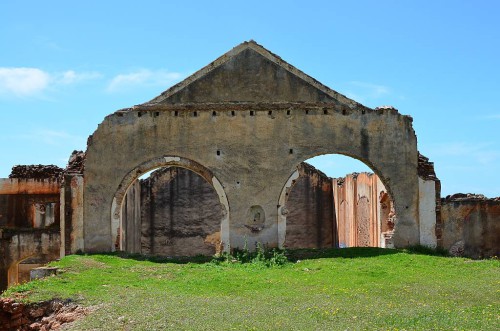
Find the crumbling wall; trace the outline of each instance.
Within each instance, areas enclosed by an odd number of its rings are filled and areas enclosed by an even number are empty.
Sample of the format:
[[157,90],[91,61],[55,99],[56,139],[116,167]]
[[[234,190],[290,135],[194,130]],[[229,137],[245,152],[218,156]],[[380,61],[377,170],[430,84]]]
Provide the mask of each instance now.
[[[141,212],[142,208],[141,203],[141,195],[142,191],[141,186],[141,181],[137,179],[131,186],[127,192],[122,207],[121,228],[123,229],[116,241],[117,243],[117,249],[132,253],[142,253],[141,245],[142,229],[141,223],[142,221]],[[142,181],[143,185],[146,182]]]
[[69,159],[68,164],[63,173],[60,177],[62,178],[60,195],[61,207],[61,217],[60,221],[61,233],[61,243],[60,252],[61,256],[69,254],[73,254],[84,250],[83,217],[83,175],[85,159],[85,152],[74,150]]
[[307,163],[301,163],[298,168],[300,176],[290,190],[286,204],[286,208],[288,212],[286,222],[286,228],[285,247],[290,248],[314,248],[337,247],[337,236],[333,198],[332,180],[323,173]]
[[482,258],[500,255],[500,197],[489,199],[482,195],[468,194],[456,194],[442,199],[441,208],[442,234],[441,243],[441,247],[449,251],[452,255],[461,256],[466,256],[474,258]]
[[0,228],[41,228],[51,226],[58,226],[59,222],[59,180],[54,178],[46,179],[34,179],[12,178],[10,179],[0,179]]
[[[223,215],[223,209],[215,190],[204,178],[189,170],[176,167],[157,169],[148,179],[141,181],[141,224],[140,233],[141,253],[168,256],[211,255],[216,253]],[[135,212],[128,207],[129,215],[127,217],[129,225],[133,218],[130,214]],[[132,227],[126,227],[128,233]]]
[[59,228],[47,228],[43,229],[0,229],[0,250],[2,254],[0,262],[0,291],[6,289],[8,285],[18,282],[18,264],[28,258],[32,258],[36,257],[38,264],[42,264],[59,258],[60,240],[60,232]]
[[61,169],[54,166],[33,165],[35,166],[14,166],[9,179],[0,179],[0,290],[4,289],[10,284],[19,282],[29,270],[29,265],[37,265],[59,258],[60,240],[60,201]]
[[[129,189],[122,205],[122,234],[119,240],[121,249],[128,252],[171,256],[203,254],[212,256],[217,250],[220,243],[220,223],[222,218],[220,202],[213,187],[202,178],[190,170],[174,167],[154,171],[148,179],[135,182]],[[287,219],[286,248],[316,248],[337,246],[337,237],[333,198],[332,179],[308,164],[303,163],[298,166],[300,176],[291,189],[286,206],[288,211]],[[246,225],[257,230],[262,219],[257,220],[253,214],[254,221]],[[255,214],[261,218],[265,217],[262,211],[257,210]]]
[[419,216],[419,222],[420,244],[429,247],[433,248],[437,247],[441,239],[441,214],[440,210],[441,206],[441,185],[435,173],[434,167],[434,163],[430,162],[428,158],[419,153],[417,170],[419,179],[419,200],[418,204]]
[[[367,173],[354,173],[342,178],[337,178],[333,179],[333,185],[334,193],[333,198],[335,205],[339,247],[352,247],[356,246],[369,247],[380,247],[392,246],[391,240],[394,227],[394,207],[386,189],[379,178],[375,174]],[[382,228],[386,231],[382,234]]]

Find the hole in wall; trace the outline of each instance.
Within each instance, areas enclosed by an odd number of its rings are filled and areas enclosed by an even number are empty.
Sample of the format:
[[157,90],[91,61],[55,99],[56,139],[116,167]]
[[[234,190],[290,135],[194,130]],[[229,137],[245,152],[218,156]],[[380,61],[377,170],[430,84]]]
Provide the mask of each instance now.
[[235,111],[233,111],[235,110],[231,111],[231,116],[235,116]]
[[252,109],[250,112],[250,116],[254,116],[254,112]]
[[178,114],[178,111],[174,111],[174,116],[178,116],[179,112]]

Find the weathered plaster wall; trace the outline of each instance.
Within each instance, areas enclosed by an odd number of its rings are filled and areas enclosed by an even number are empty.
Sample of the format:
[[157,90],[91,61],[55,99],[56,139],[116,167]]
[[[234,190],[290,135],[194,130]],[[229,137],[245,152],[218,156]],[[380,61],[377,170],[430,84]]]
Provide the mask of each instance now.
[[[246,241],[251,246],[257,241],[276,247],[286,230],[278,216],[280,194],[285,184],[299,163],[317,155],[334,153],[348,155],[360,160],[371,166],[381,178],[394,198],[399,222],[393,241],[397,247],[419,243],[418,213],[417,144],[411,118],[400,114],[393,108],[370,109],[326,87],[253,42],[243,44],[148,103],[119,111],[106,117],[89,140],[85,167],[84,210],[86,251],[108,251],[113,249],[111,217],[118,217],[124,191],[138,176],[154,167],[170,164],[171,157],[194,161],[206,168],[216,178],[227,201],[227,231],[220,232],[233,247],[242,247]],[[256,232],[244,226],[250,221],[246,218],[255,205],[263,209],[265,216],[262,229]]]
[[129,189],[122,205],[121,223],[120,230],[116,232],[121,234],[115,241],[120,242],[121,246],[120,249],[127,252],[148,254],[150,252],[146,252],[141,249],[142,225],[142,211],[149,217],[149,211],[152,208],[141,203],[141,198],[142,192],[141,185],[141,181],[139,179],[133,183]]
[[83,233],[83,183],[84,179],[82,174],[64,174],[64,180],[61,186],[60,201],[64,202],[61,206],[61,225],[60,223],[62,237],[61,238],[61,256],[72,254],[83,251],[84,242]]
[[436,248],[437,244],[436,229],[436,182],[432,180],[425,180],[419,177],[419,217],[420,239],[420,244],[432,248]]
[[13,228],[42,228],[53,224],[59,221],[59,189],[60,182],[55,179],[24,179],[10,178],[8,179],[0,179],[0,227]]
[[[123,244],[122,249],[128,252],[172,256],[205,254],[203,255],[213,255],[217,250],[220,243],[220,228],[222,216],[222,207],[215,191],[202,177],[187,169],[172,167],[154,171],[149,179],[137,181],[128,189],[122,208]],[[287,212],[286,248],[312,248],[337,247],[337,238],[333,199],[332,179],[328,177],[308,164],[302,163],[298,168],[300,176],[290,189],[286,205]],[[252,231],[259,231],[265,216],[261,210],[255,209],[250,221],[245,225]]]
[[352,247],[356,246],[367,247],[383,247],[392,245],[381,239],[382,228],[387,233],[391,234],[390,239],[392,239],[392,234],[393,226],[387,224],[391,216],[389,211],[392,207],[392,200],[385,198],[382,205],[380,200],[387,193],[386,189],[376,174],[366,173],[355,173],[342,178],[337,178],[333,179],[334,198],[338,233],[339,247]]
[[[60,240],[59,225],[60,216],[59,212],[60,206],[59,200],[60,182],[58,178],[39,178],[35,179],[21,178],[10,178],[8,179],[0,179],[0,282],[0,290],[5,289],[9,283],[14,283],[19,281],[18,263],[27,258],[34,258],[44,263],[55,259],[59,257]],[[18,174],[25,170],[29,170],[29,167],[18,167]]]
[[213,187],[202,177],[192,171],[177,167],[161,168],[152,173],[149,178],[135,182],[129,189],[122,205],[123,251],[164,256],[178,256],[213,255],[220,249],[220,241],[221,223],[223,219],[223,208]]
[[448,250],[454,255],[465,256],[477,258],[496,256],[500,256],[500,198],[492,199],[488,199],[471,195],[470,196],[459,194],[442,200],[441,212],[442,224],[442,248]]
[[2,253],[2,258],[0,261],[0,290],[6,289],[9,283],[8,279],[17,280],[17,275],[11,274],[9,278],[9,269],[12,271],[18,268],[11,268],[26,258],[36,257],[42,264],[59,258],[60,248],[60,232],[58,228],[46,228],[44,229],[16,230],[8,230],[6,229],[0,230],[0,250]]
[[[173,111],[143,112],[135,110],[113,115],[107,118],[94,135],[89,146],[85,174],[85,250],[110,250],[112,245],[110,216],[113,198],[120,186],[127,186],[131,183],[122,183],[122,179],[132,172],[138,175],[150,169],[141,169],[141,164],[164,155],[179,155],[197,161],[210,169],[222,183],[230,205],[229,210],[231,245],[241,247],[247,238],[251,246],[256,240],[276,245],[278,240],[277,217],[277,205],[281,191],[289,176],[301,161],[320,154],[340,152],[358,155],[366,160],[390,181],[399,218],[398,237],[394,237],[396,245],[415,244],[419,242],[419,231],[416,221],[418,217],[418,185],[416,166],[416,141],[408,119],[392,111],[381,113],[376,112],[363,114],[359,112],[343,115],[334,108],[328,108],[331,113],[325,114],[323,107],[314,107],[307,115],[302,105],[296,107],[288,115],[287,110],[274,110],[271,116],[268,110],[237,111],[233,117],[230,110],[217,110],[215,117],[209,107],[195,116],[192,111],[181,111],[176,117]],[[255,205],[263,207],[266,218],[263,230],[255,234],[245,227],[247,212]]]
[[286,216],[286,228],[285,247],[290,248],[314,248],[337,247],[337,235],[333,197],[332,180],[324,174],[307,163],[301,163],[298,169],[300,176],[292,187],[288,194],[288,198],[285,206],[288,213]]
[[418,154],[418,165],[417,170],[419,178],[419,218],[420,244],[428,247],[435,248],[440,244],[442,234],[441,230],[442,226],[441,219],[441,184],[435,173],[434,164],[426,157],[419,153]]

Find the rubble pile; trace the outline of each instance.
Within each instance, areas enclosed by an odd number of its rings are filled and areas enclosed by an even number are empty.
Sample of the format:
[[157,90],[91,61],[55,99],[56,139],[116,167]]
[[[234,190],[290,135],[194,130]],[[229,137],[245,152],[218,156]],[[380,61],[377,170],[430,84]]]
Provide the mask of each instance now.
[[446,196],[443,200],[446,201],[485,201],[489,200],[494,201],[500,201],[500,197],[491,198],[488,198],[482,194],[466,193],[457,193],[455,194]]
[[26,305],[11,298],[4,298],[0,300],[0,331],[15,330],[57,330],[65,324],[70,323],[87,315],[92,311],[88,308],[85,308],[69,302],[65,303],[59,300],[54,300],[45,302]]
[[64,170],[58,166],[52,165],[17,165],[12,168],[11,174],[9,176],[9,178],[38,179],[57,178],[61,175]]
[[85,156],[86,156],[85,152],[81,151],[78,151],[74,150],[71,155],[69,159],[68,164],[65,170],[66,173],[69,173],[76,174],[74,173],[83,174],[84,168]]

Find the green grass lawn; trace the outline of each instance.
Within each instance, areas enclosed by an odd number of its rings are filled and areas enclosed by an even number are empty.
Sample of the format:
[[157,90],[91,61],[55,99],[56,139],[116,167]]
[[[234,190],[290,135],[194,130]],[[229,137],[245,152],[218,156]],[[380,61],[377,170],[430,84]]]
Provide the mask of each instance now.
[[500,330],[500,260],[474,260],[410,253],[405,251],[370,248],[352,248],[338,250],[290,252],[292,261],[280,266],[266,267],[263,263],[199,262],[155,262],[109,255],[69,256],[53,264],[63,269],[60,275],[10,288],[3,296],[13,296],[23,294],[26,301],[36,301],[54,298],[71,299],[85,306],[97,306],[95,312],[71,326],[73,330],[350,330]]

